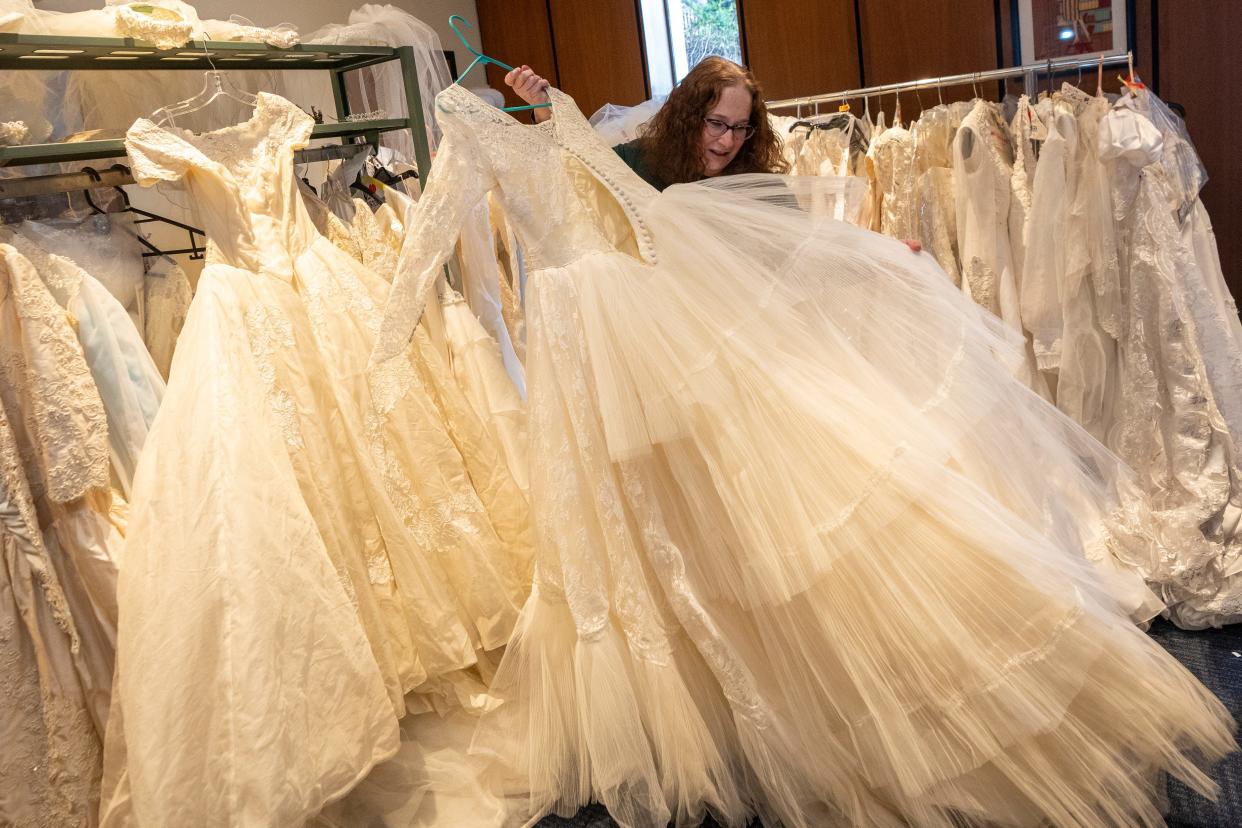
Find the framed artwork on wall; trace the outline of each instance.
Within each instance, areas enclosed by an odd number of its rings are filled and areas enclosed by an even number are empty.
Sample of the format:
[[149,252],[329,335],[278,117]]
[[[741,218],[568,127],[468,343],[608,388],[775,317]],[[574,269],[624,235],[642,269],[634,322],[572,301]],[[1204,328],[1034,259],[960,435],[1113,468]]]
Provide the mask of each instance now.
[[1015,53],[1019,63],[1035,63],[1046,60],[1080,56],[1086,58],[1102,54],[1122,53],[1132,50],[1134,15],[1133,0],[1012,0],[1015,31]]

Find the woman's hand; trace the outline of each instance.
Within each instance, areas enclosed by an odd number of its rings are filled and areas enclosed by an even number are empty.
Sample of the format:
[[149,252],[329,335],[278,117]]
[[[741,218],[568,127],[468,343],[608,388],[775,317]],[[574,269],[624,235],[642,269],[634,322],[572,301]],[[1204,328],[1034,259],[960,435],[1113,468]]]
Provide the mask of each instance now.
[[923,249],[921,244],[918,240],[903,240],[903,243],[907,245],[913,253],[920,253]]
[[[512,88],[517,95],[529,104],[541,104],[549,102],[549,97],[546,91],[550,84],[547,80],[533,72],[529,66],[522,65],[509,72],[505,77],[505,83]],[[551,118],[551,110],[545,107],[533,110],[536,122],[541,122]]]

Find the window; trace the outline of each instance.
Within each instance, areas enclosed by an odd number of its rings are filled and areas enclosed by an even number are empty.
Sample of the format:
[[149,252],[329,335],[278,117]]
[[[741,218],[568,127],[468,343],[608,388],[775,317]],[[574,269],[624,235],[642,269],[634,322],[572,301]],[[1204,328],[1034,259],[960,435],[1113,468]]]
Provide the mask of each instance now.
[[641,0],[649,76],[654,96],[667,95],[671,88],[706,56],[717,55],[741,63],[741,42],[736,0]]

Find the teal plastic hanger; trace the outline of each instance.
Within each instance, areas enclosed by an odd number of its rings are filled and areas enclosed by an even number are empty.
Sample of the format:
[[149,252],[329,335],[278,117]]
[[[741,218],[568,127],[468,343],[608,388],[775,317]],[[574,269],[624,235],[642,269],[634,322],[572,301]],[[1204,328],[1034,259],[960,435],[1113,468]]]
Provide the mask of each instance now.
[[[507,71],[512,71],[513,67],[481,53],[472,46],[459,28],[458,23],[468,28],[473,28],[465,18],[455,14],[450,16],[448,23],[465,48],[476,57],[454,81],[459,84],[478,64],[491,64],[499,67]],[[541,104],[527,105],[501,108],[506,112],[515,112],[550,107],[550,102]]]

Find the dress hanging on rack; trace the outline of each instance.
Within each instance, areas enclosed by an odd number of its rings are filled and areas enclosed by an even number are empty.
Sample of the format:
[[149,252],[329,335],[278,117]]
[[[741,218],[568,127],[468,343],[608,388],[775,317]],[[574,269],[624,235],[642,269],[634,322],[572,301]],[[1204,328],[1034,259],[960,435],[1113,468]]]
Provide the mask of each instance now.
[[468,409],[424,336],[370,386],[364,370],[389,286],[318,234],[303,207],[293,171],[293,151],[309,141],[313,121],[289,101],[261,92],[253,117],[236,126],[201,135],[138,121],[126,137],[135,177],[141,185],[185,178],[212,243],[178,347],[176,368],[136,474],[120,594],[119,670],[113,710],[121,724],[108,729],[102,824],[157,814],[165,821],[197,822],[233,808],[241,790],[263,823],[297,823],[349,788],[397,749],[397,719],[407,708],[486,703],[476,666],[506,641],[529,586],[529,510],[498,457],[463,450]]
[[1123,292],[1119,405],[1108,443],[1131,465],[1152,495],[1167,532],[1183,542],[1147,576],[1170,605],[1170,615],[1181,625],[1194,628],[1242,621],[1242,545],[1237,533],[1242,509],[1242,465],[1237,446],[1242,410],[1242,329],[1219,267],[1198,192],[1207,177],[1180,123],[1155,96],[1144,90],[1127,96],[1104,117],[1099,130],[1099,155],[1112,169],[1114,213],[1121,257],[1120,275]]
[[147,273],[144,285],[144,296],[142,314],[144,320],[143,339],[161,375],[167,380],[169,376],[177,340],[184,325],[193,297],[193,289],[186,272],[171,258],[158,258]]
[[93,823],[99,799],[101,745],[108,715],[116,616],[105,595],[116,580],[107,534],[108,448],[104,410],[68,318],[44,287],[33,265],[11,246],[0,243],[0,491],[8,508],[0,525],[0,546],[6,562],[0,584],[0,677],[6,700],[1,712],[5,760],[0,766],[0,820],[13,825],[46,826]]
[[112,474],[125,498],[130,496],[134,471],[165,391],[165,383],[133,322],[122,306],[100,282],[68,259],[46,252],[20,228],[15,232],[0,231],[0,240],[7,240],[34,264],[56,300],[73,318],[84,355],[106,410]]
[[953,140],[962,118],[970,108],[969,104],[956,103],[937,106],[923,112],[911,129],[914,134],[916,148],[918,233],[910,238],[920,239],[928,253],[934,257],[955,285],[961,286],[961,270],[958,257],[953,168]]

